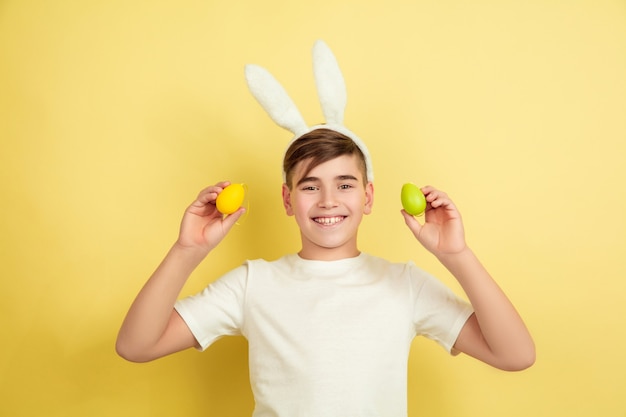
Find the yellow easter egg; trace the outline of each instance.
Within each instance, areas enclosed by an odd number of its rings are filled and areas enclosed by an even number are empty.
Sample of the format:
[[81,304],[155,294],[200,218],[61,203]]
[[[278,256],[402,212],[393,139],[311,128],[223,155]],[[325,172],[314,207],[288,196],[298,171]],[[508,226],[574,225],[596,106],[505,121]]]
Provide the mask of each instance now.
[[223,214],[231,214],[238,210],[241,206],[244,200],[245,194],[245,188],[243,184],[231,184],[224,188],[222,192],[217,196],[216,203],[217,210]]

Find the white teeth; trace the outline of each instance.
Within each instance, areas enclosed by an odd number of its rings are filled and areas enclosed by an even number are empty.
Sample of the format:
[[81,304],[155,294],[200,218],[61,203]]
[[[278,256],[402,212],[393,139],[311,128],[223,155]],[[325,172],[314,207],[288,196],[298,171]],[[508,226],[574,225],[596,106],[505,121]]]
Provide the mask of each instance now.
[[341,216],[336,216],[338,217],[328,217],[314,218],[314,221],[320,224],[327,225],[333,225],[343,220],[345,218]]

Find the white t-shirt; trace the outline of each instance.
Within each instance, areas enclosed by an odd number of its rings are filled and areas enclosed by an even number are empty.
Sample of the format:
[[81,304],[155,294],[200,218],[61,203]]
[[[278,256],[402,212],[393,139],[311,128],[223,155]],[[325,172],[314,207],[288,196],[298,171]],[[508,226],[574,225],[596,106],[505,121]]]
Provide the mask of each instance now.
[[411,264],[394,263],[362,253],[358,257],[334,261],[311,261],[292,254],[271,262],[260,260],[250,261],[226,274],[198,294],[176,302],[176,309],[188,325],[203,350],[220,337],[227,335],[242,335],[248,339],[249,349],[250,380],[256,404],[253,417],[407,417],[407,361],[412,340],[417,334],[438,341],[449,353],[461,329],[472,312],[471,306],[455,295],[438,280]]

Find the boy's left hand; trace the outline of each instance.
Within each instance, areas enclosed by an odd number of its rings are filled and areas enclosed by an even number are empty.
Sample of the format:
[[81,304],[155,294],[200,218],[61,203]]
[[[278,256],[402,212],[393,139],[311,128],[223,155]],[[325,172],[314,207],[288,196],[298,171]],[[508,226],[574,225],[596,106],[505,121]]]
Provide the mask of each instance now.
[[409,214],[404,210],[401,211],[405,219],[405,222],[420,243],[428,250],[437,256],[459,253],[466,248],[463,226],[461,216],[459,212],[454,204],[447,194],[430,186],[426,186],[421,189],[425,196],[427,203],[425,214],[425,221],[423,225],[413,216]]

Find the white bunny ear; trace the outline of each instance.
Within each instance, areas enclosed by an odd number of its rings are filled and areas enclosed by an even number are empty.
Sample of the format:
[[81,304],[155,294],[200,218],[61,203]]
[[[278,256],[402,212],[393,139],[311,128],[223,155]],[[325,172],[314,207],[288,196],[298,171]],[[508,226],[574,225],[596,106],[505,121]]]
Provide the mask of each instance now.
[[[330,129],[347,136],[359,147],[365,159],[367,180],[373,182],[373,172],[370,154],[364,142],[343,125],[344,114],[347,100],[347,93],[344,79],[335,57],[329,47],[322,41],[318,39],[313,48],[313,67],[316,85],[321,106],[326,123],[308,128],[305,122],[296,106],[284,89],[268,71],[261,67],[254,65],[248,65],[244,68],[249,90],[275,123],[295,134],[288,146],[305,134],[317,129]],[[283,180],[286,175],[283,170]]]
[[284,128],[299,136],[307,132],[308,128],[302,116],[294,103],[280,84],[268,71],[261,67],[256,65],[245,65],[245,71],[246,79],[250,90],[253,95],[275,123]]
[[328,124],[343,125],[343,121],[347,98],[347,94],[344,79],[335,57],[329,47],[322,41],[318,39],[313,48],[313,67],[316,85],[320,102],[325,119]]

